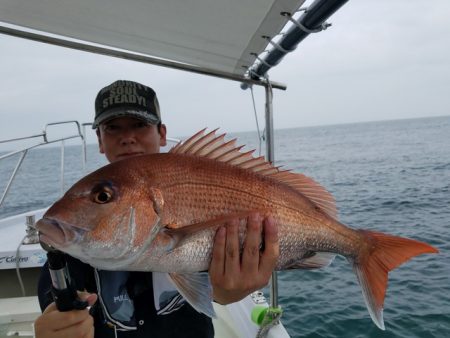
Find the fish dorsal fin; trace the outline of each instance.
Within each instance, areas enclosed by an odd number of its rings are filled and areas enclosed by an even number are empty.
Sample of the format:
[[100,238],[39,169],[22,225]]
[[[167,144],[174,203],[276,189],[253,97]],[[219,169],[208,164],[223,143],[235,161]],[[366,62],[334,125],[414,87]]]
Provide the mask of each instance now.
[[286,184],[303,194],[328,215],[334,219],[337,219],[337,211],[334,197],[323,187],[312,179],[302,174],[297,173],[293,173],[287,170],[280,171],[267,175],[267,176],[277,180]]
[[293,173],[288,170],[281,170],[280,167],[275,167],[269,162],[262,157],[252,157],[254,150],[245,152],[240,151],[243,146],[236,146],[236,138],[225,142],[225,134],[216,135],[217,129],[205,134],[206,127],[185,141],[177,144],[168,152],[178,154],[184,154],[206,158],[218,161],[256,173],[259,175],[265,176],[288,185],[306,197],[317,206],[332,218],[337,219],[337,212],[334,198],[328,191],[312,179],[302,174]]

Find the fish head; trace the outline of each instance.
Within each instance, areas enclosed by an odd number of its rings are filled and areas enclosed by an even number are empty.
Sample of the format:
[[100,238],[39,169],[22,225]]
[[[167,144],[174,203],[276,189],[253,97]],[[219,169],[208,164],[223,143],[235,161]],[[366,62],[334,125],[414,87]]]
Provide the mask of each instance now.
[[42,242],[71,255],[95,267],[110,270],[118,270],[132,262],[152,236],[152,229],[158,224],[160,219],[156,211],[153,190],[144,186],[150,182],[146,179],[144,184],[143,179],[135,173],[124,170],[121,166],[115,166],[109,165],[85,177],[73,185],[62,198],[53,204],[36,224]]

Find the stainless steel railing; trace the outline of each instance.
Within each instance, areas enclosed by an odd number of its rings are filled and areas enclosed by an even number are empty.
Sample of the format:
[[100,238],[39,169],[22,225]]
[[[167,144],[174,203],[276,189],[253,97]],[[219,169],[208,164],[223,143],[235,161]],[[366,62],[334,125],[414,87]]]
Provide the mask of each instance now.
[[[30,146],[24,147],[18,150],[12,151],[0,156],[0,161],[15,155],[21,154],[15,167],[11,174],[0,199],[0,207],[1,207],[20,168],[29,150],[58,142],[61,144],[61,164],[60,175],[61,195],[64,191],[64,177],[65,141],[73,139],[80,138],[81,142],[82,157],[83,171],[86,167],[86,131],[85,127],[90,125],[93,123],[86,123],[80,124],[78,121],[73,120],[69,121],[52,122],[45,125],[41,134],[32,135],[30,136],[4,140],[0,140],[0,144],[9,144],[14,142],[37,138],[41,138],[41,141]],[[49,139],[48,130],[49,126],[62,125],[74,124],[76,131],[74,134],[54,139]]]

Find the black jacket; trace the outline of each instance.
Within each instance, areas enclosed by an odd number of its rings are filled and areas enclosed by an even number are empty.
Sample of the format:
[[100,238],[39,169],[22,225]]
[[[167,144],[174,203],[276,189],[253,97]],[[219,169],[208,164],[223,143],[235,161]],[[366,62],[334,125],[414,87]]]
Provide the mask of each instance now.
[[[210,318],[192,308],[187,302],[177,310],[168,314],[158,315],[154,305],[151,272],[131,272],[126,283],[128,293],[134,304],[134,319],[137,329],[126,331],[117,331],[117,337],[174,338],[178,337],[191,338],[214,338],[214,328]],[[92,267],[76,259],[66,255],[67,259],[67,264],[72,281],[78,290],[85,290],[92,293],[98,293],[94,271]],[[98,300],[91,309],[91,313],[94,318],[95,328],[95,337],[104,338],[115,337],[114,329],[105,318],[104,309]],[[38,287],[39,300],[42,311],[53,301],[50,294],[51,280],[47,262],[42,269]]]

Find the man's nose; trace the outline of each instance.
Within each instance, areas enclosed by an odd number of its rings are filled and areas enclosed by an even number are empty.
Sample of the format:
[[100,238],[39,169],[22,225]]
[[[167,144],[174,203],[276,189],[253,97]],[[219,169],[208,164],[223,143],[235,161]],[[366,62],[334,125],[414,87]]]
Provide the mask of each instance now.
[[136,142],[135,133],[134,129],[132,128],[123,128],[121,135],[121,143],[126,144],[134,143]]

